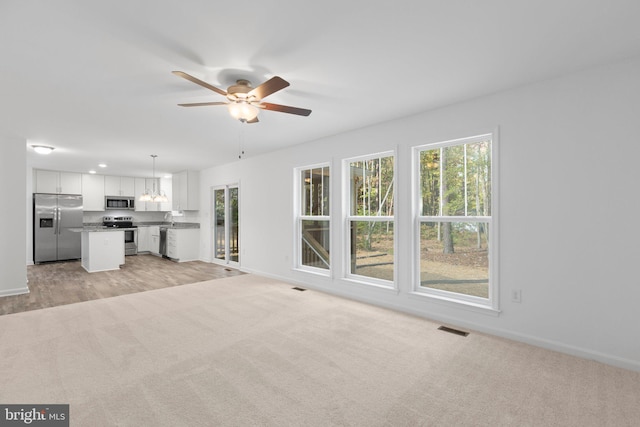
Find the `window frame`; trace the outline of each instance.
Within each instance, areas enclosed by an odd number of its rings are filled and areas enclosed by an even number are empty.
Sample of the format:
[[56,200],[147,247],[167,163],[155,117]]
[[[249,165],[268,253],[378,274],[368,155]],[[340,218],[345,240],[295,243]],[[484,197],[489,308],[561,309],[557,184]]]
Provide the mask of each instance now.
[[[413,146],[412,179],[414,208],[413,213],[413,260],[414,264],[413,273],[413,287],[412,294],[488,310],[495,313],[499,313],[499,299],[498,258],[499,248],[498,205],[499,185],[498,174],[499,169],[498,150],[499,145],[497,131],[473,136]],[[434,216],[422,215],[422,205],[420,156],[423,151],[475,143],[487,140],[491,140],[491,192],[490,215],[486,216],[472,215],[468,216],[458,215],[438,215]],[[479,297],[460,293],[424,287],[420,285],[421,269],[420,261],[421,251],[421,240],[420,229],[422,224],[427,222],[483,222],[488,224],[490,245],[488,255],[489,282],[488,287],[488,298]]]
[[[230,254],[230,219],[232,215],[230,203],[231,198],[230,193],[232,189],[237,189],[238,229],[238,246],[241,247],[242,243],[240,236],[241,232],[240,221],[240,215],[241,191],[239,181],[234,183],[219,185],[211,187],[211,209],[212,213],[211,218],[211,262],[221,265],[239,268],[241,260],[241,248],[238,252],[238,261],[232,260]],[[224,206],[224,227],[223,238],[225,246],[225,258],[223,259],[216,257],[217,246],[216,241],[218,237],[216,205],[216,192],[223,190]]]
[[[333,273],[333,257],[331,247],[333,244],[333,226],[331,218],[333,186],[331,162],[323,162],[294,168],[294,246],[293,269],[310,273],[331,277]],[[327,269],[307,265],[303,264],[302,255],[302,223],[309,220],[314,221],[327,221],[329,224],[329,244],[330,248],[329,255],[329,264]],[[321,168],[327,168],[329,172],[329,206],[325,215],[305,215],[303,211],[303,193],[304,189],[302,181],[302,175],[305,171],[309,171]]]
[[[343,159],[343,213],[343,223],[344,231],[342,234],[344,257],[343,255],[343,276],[345,280],[353,283],[398,291],[397,279],[398,275],[398,261],[397,257],[398,251],[397,208],[398,208],[397,199],[398,195],[397,186],[397,167],[398,157],[395,150],[389,150],[381,152],[348,158]],[[393,216],[375,216],[353,215],[351,212],[351,163],[361,161],[365,161],[385,157],[393,157],[393,177],[392,179],[394,187],[393,196]],[[393,280],[388,280],[355,274],[351,272],[351,242],[350,225],[352,221],[386,222],[391,221],[393,225]]]

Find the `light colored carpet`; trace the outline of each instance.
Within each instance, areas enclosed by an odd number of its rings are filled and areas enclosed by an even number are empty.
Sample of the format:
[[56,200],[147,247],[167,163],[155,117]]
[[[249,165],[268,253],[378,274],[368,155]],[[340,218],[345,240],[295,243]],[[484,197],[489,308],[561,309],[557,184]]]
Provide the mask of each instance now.
[[437,330],[437,323],[313,291],[297,292],[288,284],[252,275],[234,277],[15,314],[0,316],[0,403],[70,403],[71,426],[449,426],[636,426],[640,420],[640,373],[625,370],[478,333],[462,337]]

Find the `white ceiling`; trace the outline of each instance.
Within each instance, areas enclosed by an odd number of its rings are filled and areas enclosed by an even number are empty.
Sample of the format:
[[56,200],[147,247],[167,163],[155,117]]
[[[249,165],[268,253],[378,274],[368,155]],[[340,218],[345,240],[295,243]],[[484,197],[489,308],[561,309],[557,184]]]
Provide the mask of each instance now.
[[[0,5],[0,132],[26,138],[29,144],[40,143],[57,147],[50,156],[37,156],[27,146],[29,163],[35,167],[85,172],[104,161],[110,166],[99,173],[139,176],[151,176],[151,154],[157,154],[156,173],[174,172],[188,168],[198,170],[237,159],[240,144],[247,157],[446,105],[593,66],[640,55],[640,2],[636,0],[438,0],[351,1],[247,0],[242,2],[203,0],[121,0],[103,1],[71,0],[1,0]],[[238,78],[248,78],[255,86],[277,74],[292,85],[270,96],[266,101],[314,110],[309,118],[263,110],[258,124],[244,125],[232,119],[224,107],[181,108],[176,103],[224,101],[224,97],[171,74],[178,69],[225,89]]]

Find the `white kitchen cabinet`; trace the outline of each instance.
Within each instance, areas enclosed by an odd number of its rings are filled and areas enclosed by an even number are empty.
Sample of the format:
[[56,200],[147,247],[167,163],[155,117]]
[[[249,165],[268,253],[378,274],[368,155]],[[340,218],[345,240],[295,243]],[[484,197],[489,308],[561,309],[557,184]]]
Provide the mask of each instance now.
[[137,231],[137,252],[150,252],[150,233],[149,226],[138,226]]
[[199,172],[195,171],[183,171],[172,174],[172,195],[173,199],[172,206],[173,210],[199,210]]
[[167,256],[172,259],[180,262],[198,260],[199,258],[199,239],[200,229],[173,229],[171,228],[167,230]]
[[34,193],[70,194],[82,194],[82,179],[80,173],[65,172],[44,170],[35,170],[34,189]]
[[83,211],[103,211],[105,210],[104,175],[88,174],[82,174],[81,178],[82,184],[83,207]]
[[149,251],[156,255],[160,255],[160,226],[149,226]]
[[86,271],[91,273],[101,271],[118,270],[121,265],[125,264],[124,231],[113,229],[106,231],[83,231],[81,238],[81,265]]
[[146,211],[146,202],[140,202],[139,199],[146,189],[145,178],[135,178],[134,181],[135,202],[135,211],[137,212],[142,211]]
[[148,252],[159,256],[160,233],[159,231],[160,227],[158,226],[138,226],[137,236],[138,242],[138,252]]
[[164,202],[159,204],[159,210],[164,212],[173,210],[172,209],[173,194],[172,187],[172,178],[166,178],[164,177],[159,179],[160,186],[159,187],[162,192],[164,192],[168,199],[168,202]]
[[105,176],[104,192],[106,196],[112,196],[135,197],[135,180],[133,177]]

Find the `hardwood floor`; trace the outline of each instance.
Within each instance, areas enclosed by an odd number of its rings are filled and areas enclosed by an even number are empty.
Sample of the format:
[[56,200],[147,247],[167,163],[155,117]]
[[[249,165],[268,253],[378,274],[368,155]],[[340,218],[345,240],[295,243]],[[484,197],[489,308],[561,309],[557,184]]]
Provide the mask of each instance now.
[[29,294],[0,297],[0,315],[21,312],[132,293],[192,283],[243,274],[238,270],[199,261],[178,263],[152,255],[144,255],[128,256],[124,265],[118,270],[104,272],[88,273],[81,266],[80,261],[73,261],[27,266]]

